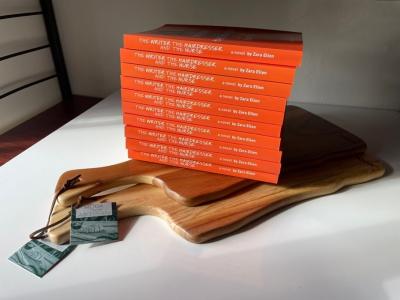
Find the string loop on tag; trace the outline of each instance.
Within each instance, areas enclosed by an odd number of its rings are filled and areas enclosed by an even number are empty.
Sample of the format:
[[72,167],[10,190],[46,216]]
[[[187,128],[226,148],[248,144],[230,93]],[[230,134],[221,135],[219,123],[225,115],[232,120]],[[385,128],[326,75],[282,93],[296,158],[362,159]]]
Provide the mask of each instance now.
[[[52,203],[48,217],[47,221],[46,226],[43,227],[37,230],[36,230],[29,235],[30,239],[34,240],[38,239],[42,239],[47,237],[47,230],[62,223],[70,218],[71,214],[72,213],[68,213],[66,216],[59,220],[51,224],[50,225],[50,221],[55,204],[59,196],[60,195],[64,192],[74,187],[77,183],[81,181],[81,175],[79,174],[72,178],[67,180],[60,190],[56,193],[52,201]],[[81,202],[82,199],[81,195],[78,199],[77,206],[79,206]],[[72,204],[71,209],[73,205]]]

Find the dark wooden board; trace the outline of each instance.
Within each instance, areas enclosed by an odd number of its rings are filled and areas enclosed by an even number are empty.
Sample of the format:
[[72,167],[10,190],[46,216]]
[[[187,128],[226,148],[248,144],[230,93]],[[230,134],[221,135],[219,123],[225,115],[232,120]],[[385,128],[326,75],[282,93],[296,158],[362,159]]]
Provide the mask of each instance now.
[[361,139],[348,131],[308,111],[298,107],[289,105],[287,108],[282,134],[282,142],[281,147],[283,154],[282,163],[283,171],[287,172],[291,170],[302,168],[308,168],[323,162],[327,160],[336,159],[353,155],[364,153],[367,147],[366,143]]

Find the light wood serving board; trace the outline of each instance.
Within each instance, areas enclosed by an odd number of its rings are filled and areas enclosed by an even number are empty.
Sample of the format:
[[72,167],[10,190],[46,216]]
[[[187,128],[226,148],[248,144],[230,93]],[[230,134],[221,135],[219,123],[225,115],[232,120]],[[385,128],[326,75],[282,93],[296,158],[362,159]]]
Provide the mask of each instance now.
[[59,191],[66,181],[78,175],[81,175],[81,180],[75,187],[61,194],[58,198],[58,203],[63,206],[69,206],[77,202],[78,196],[88,197],[105,190],[130,184],[141,183],[153,185],[161,189],[167,196],[184,205],[189,206],[194,206],[220,198],[255,183],[254,181],[244,179],[236,177],[204,172],[135,160],[129,160],[122,163],[103,167],[73,170],[65,172],[59,179],[56,188],[56,192]]
[[[382,163],[373,158],[364,155],[351,157],[333,161],[327,161],[316,167],[285,173],[279,185],[261,183],[245,188],[218,201],[194,207],[189,207],[181,204],[167,196],[162,189],[151,185],[140,184],[106,196],[99,197],[94,201],[99,202],[109,201],[117,203],[119,219],[140,215],[155,215],[165,220],[174,231],[189,241],[199,243],[213,239],[232,232],[258,218],[279,208],[301,201],[323,195],[333,193],[345,186],[362,183],[383,176],[385,170]],[[48,233],[51,241],[58,244],[69,241],[69,235],[70,221],[66,222],[57,227],[50,229]],[[61,219],[70,212],[70,208],[66,208],[57,203],[50,221],[54,222]]]

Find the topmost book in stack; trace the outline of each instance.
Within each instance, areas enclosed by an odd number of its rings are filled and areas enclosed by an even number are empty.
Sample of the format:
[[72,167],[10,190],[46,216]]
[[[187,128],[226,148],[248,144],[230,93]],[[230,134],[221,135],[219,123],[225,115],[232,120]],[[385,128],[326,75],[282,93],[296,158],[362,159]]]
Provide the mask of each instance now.
[[284,118],[286,105],[294,80],[296,67],[300,66],[302,55],[302,40],[301,33],[259,29],[211,26],[181,25],[165,25],[157,29],[137,34],[125,34],[124,39],[124,46],[121,50],[121,89],[127,149],[131,158],[273,183],[277,183],[281,169],[281,130]]

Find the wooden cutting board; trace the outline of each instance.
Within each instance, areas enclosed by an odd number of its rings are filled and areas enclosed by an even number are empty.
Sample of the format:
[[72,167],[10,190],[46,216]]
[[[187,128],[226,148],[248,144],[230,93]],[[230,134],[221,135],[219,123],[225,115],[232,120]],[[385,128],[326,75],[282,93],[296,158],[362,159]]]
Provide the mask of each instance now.
[[[155,215],[165,220],[174,231],[189,241],[199,243],[213,239],[232,232],[258,218],[279,208],[301,201],[323,195],[333,193],[345,186],[362,183],[383,176],[385,170],[382,164],[375,159],[364,155],[365,156],[355,156],[334,161],[323,162],[317,167],[285,173],[279,185],[260,183],[244,189],[218,201],[194,207],[185,206],[168,197],[163,190],[152,185],[140,184],[109,195],[96,198],[95,202],[117,202],[118,215],[120,219],[138,215]],[[52,242],[60,244],[68,241],[69,235],[70,222],[66,221],[58,227],[49,230],[49,237]],[[70,212],[70,208],[66,208],[57,203],[52,218],[52,222],[60,220]]]
[[[138,161],[131,160],[119,164],[98,168],[73,170],[66,172],[59,178],[56,188],[57,192],[67,180],[81,174],[81,181],[78,187],[64,193],[58,199],[60,204],[66,206],[76,202],[79,195],[90,196],[105,189],[132,183],[142,183],[151,184],[162,188],[168,196],[187,206],[196,206],[222,197],[255,183],[254,181],[228,176],[197,171]],[[329,160],[363,153],[366,148],[365,143],[359,138],[345,130],[301,108],[288,105],[285,118],[282,143],[283,155],[283,172],[289,172],[296,169],[306,169]]]
[[184,205],[191,206],[199,205],[203,203],[218,199],[239,190],[256,182],[240,178],[204,172],[135,160],[130,160],[119,164],[104,167],[96,168],[72,170],[64,173],[59,179],[56,188],[56,192],[59,191],[66,181],[78,175],[81,175],[81,181],[75,187],[61,194],[58,198],[58,203],[63,206],[68,206],[77,202],[79,196],[89,197],[99,192],[114,188],[136,183],[143,183],[153,185],[161,189],[169,197]]

